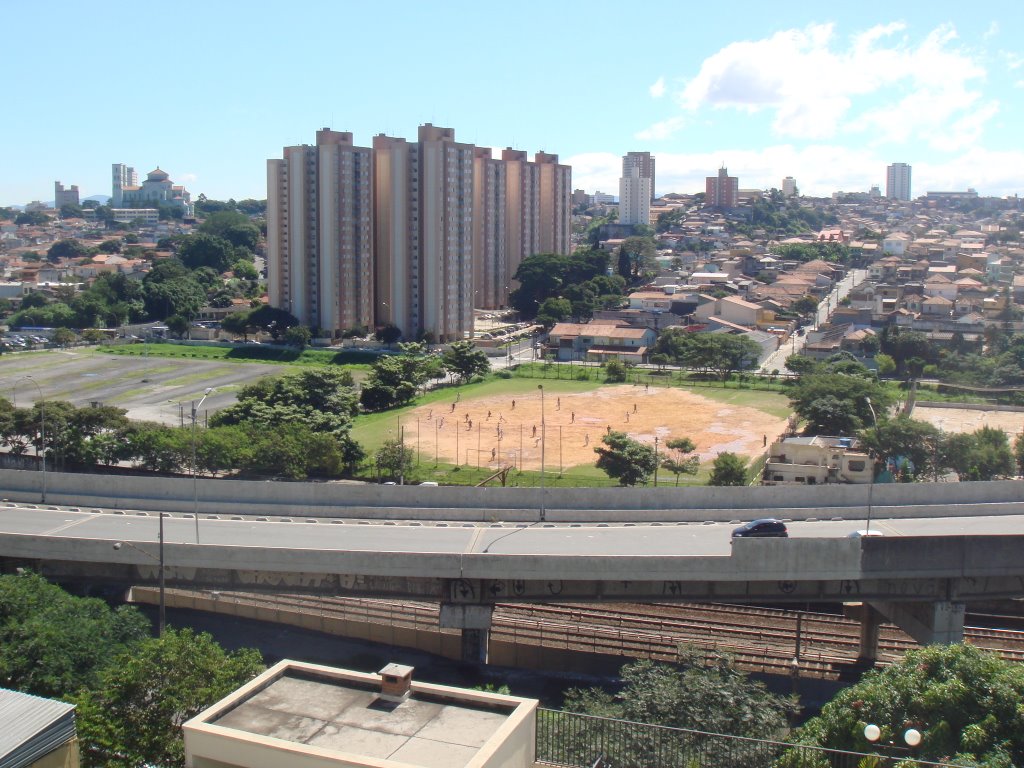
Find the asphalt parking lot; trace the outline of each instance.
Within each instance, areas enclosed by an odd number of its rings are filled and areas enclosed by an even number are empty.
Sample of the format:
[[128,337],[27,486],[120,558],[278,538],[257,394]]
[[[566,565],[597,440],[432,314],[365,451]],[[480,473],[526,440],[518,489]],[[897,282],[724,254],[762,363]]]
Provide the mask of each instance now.
[[126,356],[103,354],[94,348],[7,354],[0,356],[0,395],[25,406],[39,399],[68,401],[79,407],[96,403],[124,408],[131,419],[155,421],[171,425],[190,422],[191,402],[198,402],[207,388],[214,388],[199,412],[200,424],[206,415],[234,403],[239,387],[268,375],[281,375],[299,369],[284,365]]

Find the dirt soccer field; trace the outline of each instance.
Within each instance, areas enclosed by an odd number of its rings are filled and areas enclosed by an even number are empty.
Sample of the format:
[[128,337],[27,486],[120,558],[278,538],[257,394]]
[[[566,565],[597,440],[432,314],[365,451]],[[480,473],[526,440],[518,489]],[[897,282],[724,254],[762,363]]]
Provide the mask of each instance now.
[[[651,388],[623,385],[576,393],[544,395],[547,438],[545,466],[549,469],[593,464],[597,458],[594,449],[608,430],[623,431],[639,441],[652,445],[657,436],[661,449],[673,438],[688,437],[695,443],[702,462],[712,460],[721,452],[732,452],[749,458],[763,453],[765,445],[784,431],[786,421],[751,407],[724,404],[684,390]],[[541,469],[541,398],[538,392],[518,397],[506,395],[459,399],[416,408],[402,417],[406,445],[417,445],[424,458],[436,456],[442,462],[494,468],[512,466],[527,470]]]
[[1001,429],[1012,439],[1024,430],[1024,411],[982,410],[967,406],[955,408],[938,408],[919,405],[913,409],[912,418],[928,422],[946,432],[953,433],[973,432],[984,426]]

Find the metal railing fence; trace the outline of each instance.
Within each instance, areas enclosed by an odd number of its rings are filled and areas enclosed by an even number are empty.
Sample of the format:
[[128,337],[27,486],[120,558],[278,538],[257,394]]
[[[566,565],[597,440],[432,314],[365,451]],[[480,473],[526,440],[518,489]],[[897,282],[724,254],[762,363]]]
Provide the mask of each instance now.
[[917,760],[905,749],[892,748],[889,754],[869,754],[827,749],[767,740],[725,735],[671,727],[653,725],[547,709],[538,709],[536,724],[536,763],[571,768],[589,768],[597,764],[605,768],[961,768],[953,764]]

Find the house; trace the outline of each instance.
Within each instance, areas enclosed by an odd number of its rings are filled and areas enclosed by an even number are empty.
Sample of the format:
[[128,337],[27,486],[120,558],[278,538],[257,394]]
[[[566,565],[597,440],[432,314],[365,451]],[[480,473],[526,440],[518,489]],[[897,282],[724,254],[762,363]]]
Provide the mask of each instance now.
[[899,257],[903,256],[912,240],[910,235],[900,232],[888,234],[883,240],[883,251],[894,256]]
[[772,443],[763,473],[762,485],[797,484],[811,485],[835,483],[872,483],[873,464],[868,454],[859,448],[855,438],[822,436],[805,437],[788,437]]
[[760,326],[769,327],[774,321],[775,313],[759,305],[734,296],[731,296],[712,300],[698,306],[694,314],[696,320],[706,322],[712,317],[717,317],[729,322],[749,328],[755,328]]
[[656,332],[652,329],[592,322],[587,324],[567,323],[557,323],[549,333],[547,347],[561,361],[582,360],[602,362],[611,359],[640,363],[645,361],[647,353],[656,340]]
[[15,768],[48,768],[52,766],[63,768],[79,768],[79,751],[75,719],[75,705],[63,702],[0,688],[0,766]]

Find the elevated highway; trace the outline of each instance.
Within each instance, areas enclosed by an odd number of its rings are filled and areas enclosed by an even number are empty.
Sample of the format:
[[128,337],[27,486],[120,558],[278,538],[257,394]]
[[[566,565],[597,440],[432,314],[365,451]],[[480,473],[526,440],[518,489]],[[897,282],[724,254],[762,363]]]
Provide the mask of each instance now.
[[[367,505],[366,489],[334,485],[329,503],[291,504],[288,515],[269,515],[268,493],[291,489],[308,494],[308,485],[224,482],[239,493],[229,501],[203,498],[198,522],[190,511],[192,481],[159,479],[148,485],[137,478],[50,474],[48,504],[28,501],[39,489],[17,487],[36,472],[0,472],[5,501],[0,504],[0,557],[5,568],[31,566],[54,578],[149,584],[159,579],[159,513],[165,512],[164,564],[167,583],[180,586],[432,599],[442,603],[442,622],[463,628],[469,655],[480,655],[494,602],[701,600],[757,602],[837,601],[864,605],[863,655],[870,658],[880,612],[921,642],[950,642],[962,638],[964,606],[969,602],[1000,597],[1024,597],[1024,517],[1019,483],[939,485],[945,496],[903,504],[907,486],[877,487],[872,526],[886,535],[852,540],[847,533],[864,527],[867,508],[830,489],[707,489],[731,492],[737,504],[726,508],[730,494],[715,493],[711,501],[724,506],[694,508],[690,496],[703,489],[660,489],[651,497],[662,508],[586,510],[576,494],[550,493],[545,521],[537,511],[511,506],[484,507],[489,496],[475,491],[516,489],[373,488],[380,504]],[[731,527],[740,520],[771,514],[790,518],[790,540],[730,540]],[[460,490],[472,491],[462,507],[424,507],[422,501],[457,498]],[[78,485],[85,500],[116,501],[116,507],[68,506]],[[595,506],[627,500],[603,490],[590,496]],[[816,491],[828,507],[795,504],[810,501],[790,491]],[[498,504],[515,503],[510,493],[489,495]],[[422,505],[400,506],[413,489]],[[762,504],[755,508],[745,492],[755,490]],[[976,502],[959,498],[973,487]]]

